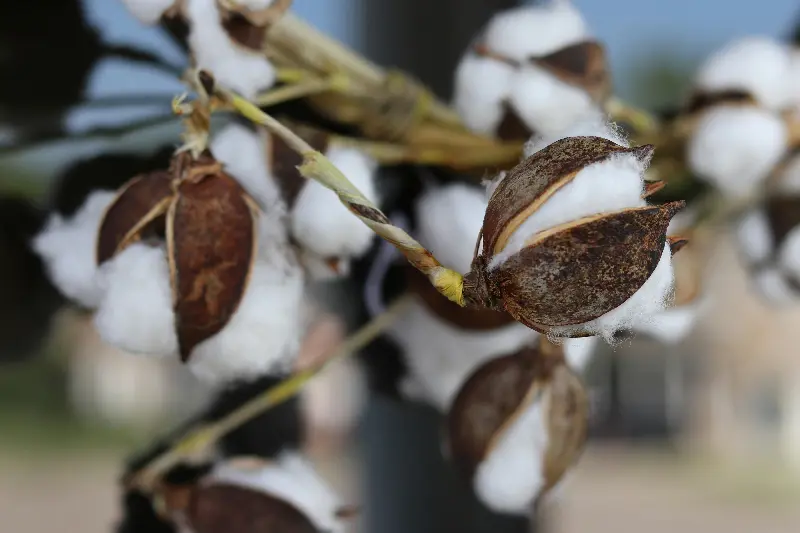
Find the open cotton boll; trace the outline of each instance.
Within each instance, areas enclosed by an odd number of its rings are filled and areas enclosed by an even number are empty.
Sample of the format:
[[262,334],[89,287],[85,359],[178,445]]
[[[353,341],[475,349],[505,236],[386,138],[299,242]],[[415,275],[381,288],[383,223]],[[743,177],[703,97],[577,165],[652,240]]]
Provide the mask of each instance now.
[[782,158],[787,148],[787,134],[786,127],[779,114],[760,108],[749,106],[745,107],[721,105],[706,111],[700,118],[688,144],[687,157],[690,168],[700,176],[725,193],[734,196],[746,196],[753,193]]
[[463,274],[469,272],[473,257],[475,245],[483,223],[483,219],[488,203],[482,190],[465,184],[452,184],[427,190],[420,198],[416,206],[416,215],[418,222],[417,235],[421,243],[431,250],[438,259],[450,268]]
[[509,94],[511,82],[515,72],[514,67],[491,58],[481,57],[471,53],[467,53],[460,62],[457,68],[455,76],[453,105],[466,126],[472,131],[486,135],[494,135],[503,118],[505,110],[504,103]]
[[99,272],[99,282],[104,292],[94,319],[95,326],[103,340],[123,350],[134,353],[163,356],[176,355],[178,350],[168,264],[164,248],[136,242],[102,265]]
[[597,343],[599,337],[583,337],[579,338],[572,338],[564,339],[562,343],[565,358],[569,366],[575,371],[580,373],[584,371],[588,365]]
[[602,116],[602,112],[592,100],[589,94],[581,88],[565,83],[543,69],[531,64],[526,64],[519,69],[512,79],[509,94],[509,102],[522,120],[531,130],[547,135],[559,132],[587,116]]
[[539,334],[520,324],[514,323],[489,331],[469,331],[452,326],[435,315],[421,302],[413,301],[399,319],[389,328],[388,334],[402,347],[412,382],[408,389],[404,384],[404,391],[409,392],[413,386],[421,398],[444,412],[448,410],[453,399],[464,382],[475,368],[500,354],[515,352],[535,340]]
[[[371,230],[341,203],[336,194],[315,181],[311,181],[304,186],[298,197],[290,215],[292,233],[299,242],[320,256],[327,257],[349,256],[356,257],[363,255],[368,249],[374,236]],[[327,151],[326,156],[369,200],[375,202],[377,198],[374,176],[376,169],[376,162],[366,154],[354,148],[333,146]]]
[[558,131],[550,133],[539,132],[525,144],[523,154],[526,158],[559,140],[570,137],[591,136],[598,137],[609,140],[621,146],[629,147],[629,143],[624,133],[615,123],[609,122],[607,117],[601,112],[586,115]]
[[489,267],[494,268],[501,264],[509,257],[520,251],[531,236],[555,226],[595,214],[618,211],[626,208],[643,207],[647,203],[642,199],[643,187],[643,173],[647,162],[639,160],[633,154],[615,154],[606,160],[589,165],[580,170],[573,180],[559,189],[525,220],[511,235],[504,249],[492,258]]
[[224,164],[225,171],[235,178],[259,204],[263,208],[271,207],[280,200],[280,193],[268,169],[265,152],[265,142],[260,133],[240,124],[231,124],[214,136],[210,144],[210,149],[216,159]]
[[666,243],[658,264],[649,278],[631,297],[618,307],[599,317],[589,322],[573,326],[555,327],[551,329],[552,333],[557,336],[569,336],[570,332],[578,331],[587,331],[593,334],[602,336],[607,342],[612,342],[614,332],[624,329],[629,329],[637,325],[641,326],[665,309],[673,292],[673,274],[670,245]]
[[696,77],[695,85],[698,89],[708,92],[722,91],[734,89],[743,90],[753,95],[760,104],[773,110],[783,108],[788,102],[792,55],[789,47],[772,38],[757,36],[750,36],[733,41],[712,55],[701,67]]
[[265,57],[235,44],[222,27],[219,9],[216,0],[186,0],[186,13],[190,23],[189,45],[193,53],[196,67],[212,72],[219,83],[242,94],[246,98],[252,99],[260,91],[271,87],[275,81],[275,69]]
[[97,282],[96,245],[98,229],[105,211],[115,197],[115,193],[107,191],[96,191],[89,195],[81,208],[71,217],[65,218],[57,214],[51,215],[44,229],[33,239],[32,246],[35,252],[44,260],[49,277],[61,293],[85,307],[94,309],[98,304],[103,293]]
[[501,435],[494,447],[479,465],[475,473],[474,486],[476,494],[486,506],[497,512],[516,514],[526,514],[530,512],[531,505],[544,486],[543,460],[549,440],[546,424],[546,418],[541,401],[536,401],[529,406]]
[[772,255],[774,246],[774,241],[766,214],[763,209],[757,209],[749,212],[742,217],[738,222],[735,229],[735,235],[739,249],[743,254],[746,260],[751,263],[758,263],[767,259]]
[[786,278],[786,274],[776,267],[766,267],[758,270],[754,276],[753,281],[758,292],[763,297],[770,303],[777,306],[793,306],[800,303],[800,293],[789,284]]
[[494,16],[486,27],[484,38],[484,44],[495,53],[521,62],[532,56],[544,55],[586,39],[589,35],[586,23],[580,13],[570,2],[560,1],[532,6],[522,6],[501,12]]
[[312,465],[296,452],[283,452],[276,460],[265,463],[262,468],[245,468],[238,466],[233,462],[217,464],[210,476],[213,481],[232,484],[260,491],[283,500],[293,505],[310,519],[319,531],[334,533],[345,532],[346,523],[335,515],[342,506],[338,498],[315,471]]
[[175,0],[123,0],[123,2],[130,12],[143,23],[150,25],[157,23],[166,10],[170,8],[175,2]]

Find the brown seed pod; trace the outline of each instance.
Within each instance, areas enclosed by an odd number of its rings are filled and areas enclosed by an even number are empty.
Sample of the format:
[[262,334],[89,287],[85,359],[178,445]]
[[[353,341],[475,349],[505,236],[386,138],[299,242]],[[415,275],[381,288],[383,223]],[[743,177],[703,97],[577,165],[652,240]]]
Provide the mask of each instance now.
[[544,430],[547,434],[545,447],[540,450],[531,449],[531,453],[540,453],[542,480],[540,493],[530,495],[532,500],[557,484],[569,467],[575,463],[584,446],[588,423],[588,398],[580,380],[565,363],[562,349],[543,338],[538,346],[526,348],[516,353],[499,357],[484,364],[474,371],[461,388],[453,403],[447,418],[447,434],[451,457],[458,469],[467,477],[474,478],[478,468],[498,446],[501,439],[526,411],[537,406],[544,410]]
[[584,41],[566,47],[544,56],[532,58],[531,62],[546,70],[565,83],[584,89],[596,103],[603,105],[610,95],[611,89],[610,73],[607,67],[607,63],[603,46],[595,41]]
[[160,233],[164,226],[164,216],[174,195],[172,184],[172,175],[164,170],[135,177],[123,186],[112,203],[107,209],[101,222],[97,242],[96,262],[100,265],[140,238],[150,230],[154,233]]
[[[499,264],[489,268],[491,260],[503,251],[515,230],[557,191],[572,181],[579,172],[588,165],[606,160],[614,154],[627,153],[643,160],[652,156],[652,146],[627,148],[600,137],[573,137],[560,140],[535,153],[509,172],[492,194],[485,216],[482,231],[482,248],[463,284],[466,302],[492,308],[503,308],[517,320],[538,331],[548,333],[555,327],[572,326],[588,322],[623,304],[645,283],[657,266],[665,245],[667,228],[672,217],[684,204],[679,202],[658,206],[640,207],[588,216],[541,231],[530,237],[523,248]],[[583,334],[578,330],[571,335]]]
[[178,194],[170,206],[167,218],[167,246],[176,318],[176,325],[181,358],[185,362],[196,345],[217,333],[228,323],[243,296],[256,254],[256,232],[255,227],[258,209],[239,184],[207,161],[200,161],[188,165],[187,175],[178,185]]

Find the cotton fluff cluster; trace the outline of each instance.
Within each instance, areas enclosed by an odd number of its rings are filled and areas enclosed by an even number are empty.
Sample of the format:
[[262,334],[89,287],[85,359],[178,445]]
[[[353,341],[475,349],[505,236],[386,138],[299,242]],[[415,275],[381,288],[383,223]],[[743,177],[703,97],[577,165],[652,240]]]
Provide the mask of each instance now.
[[[309,273],[315,278],[332,276],[333,272],[325,262],[333,258],[338,262],[337,273],[341,275],[347,272],[350,260],[366,253],[374,238],[372,231],[347,209],[333,192],[316,182],[309,180],[301,183],[302,189],[289,207],[288,222],[292,239],[301,247],[300,257]],[[241,181],[245,187],[262,206],[267,207],[279,203],[284,204],[268,151],[271,140],[267,133],[258,133],[242,125],[234,124],[223,130],[212,139],[211,150],[234,176],[248,176]],[[375,177],[377,163],[364,153],[354,148],[331,146],[324,153],[366,197],[373,201],[377,200]],[[300,175],[295,173],[290,179],[305,180]]]
[[564,129],[587,115],[597,115],[601,113],[593,99],[583,88],[568,84],[534,63],[530,59],[543,56],[591,39],[589,32],[580,12],[569,1],[554,1],[543,5],[523,6],[499,13],[490,20],[478,43],[493,55],[489,56],[478,54],[473,48],[467,51],[457,68],[455,76],[454,106],[468,127],[478,133],[496,135],[508,109],[512,110],[530,131],[548,135]]
[[749,103],[721,101],[699,111],[696,126],[687,144],[687,160],[692,170],[725,193],[737,197],[750,196],[767,177],[786,154],[789,147],[789,134],[782,113],[797,108],[800,103],[800,60],[797,52],[788,45],[765,37],[746,37],[733,42],[710,57],[701,67],[695,79],[695,94],[712,96],[735,92],[743,93],[753,100]]
[[[183,4],[176,4],[175,0],[123,0],[133,14],[145,24],[154,24],[174,5],[181,5],[181,16],[185,18],[189,28],[188,42],[197,68],[210,71],[221,84],[238,92],[247,98],[252,98],[259,92],[270,88],[275,82],[275,69],[259,50],[250,49],[235,41],[222,25],[223,17],[221,3],[217,0],[183,0]],[[232,3],[236,6],[254,10],[268,8],[273,0],[239,0]]]
[[[511,256],[519,252],[534,235],[556,226],[593,215],[643,207],[647,205],[642,197],[644,186],[644,173],[650,160],[631,153],[620,153],[600,162],[589,165],[580,170],[570,182],[557,190],[512,233],[504,249],[492,259],[489,268],[496,268]],[[568,336],[573,330],[589,331],[610,341],[616,331],[629,329],[635,324],[643,324],[665,308],[672,294],[673,278],[671,251],[668,242],[653,273],[632,297],[616,308],[589,322],[572,326],[563,326],[552,328],[554,336]],[[623,146],[628,146],[627,142],[614,127],[603,121],[592,119],[580,123],[561,133],[550,137],[542,136],[529,141],[524,154],[528,156],[562,138],[591,135],[607,139]],[[503,176],[487,186],[489,196]]]
[[[769,204],[764,204],[749,211],[739,219],[735,229],[736,240],[743,259],[752,272],[754,285],[765,300],[774,305],[781,306],[796,305],[800,300],[800,221],[788,231],[783,230],[778,233],[772,223]],[[779,177],[773,195],[791,201],[795,199],[795,212],[800,211],[800,158],[794,157]]]
[[218,464],[210,474],[208,482],[230,484],[262,492],[289,503],[304,514],[315,526],[317,530],[333,533],[343,533],[347,527],[347,522],[336,514],[342,506],[338,498],[315,471],[312,465],[301,456],[293,452],[284,452],[273,461],[267,462],[258,467],[245,466],[238,463],[236,459]]
[[[448,410],[454,397],[469,375],[480,365],[497,356],[517,351],[535,341],[538,336],[536,332],[516,322],[490,330],[475,331],[464,329],[449,323],[435,314],[421,301],[415,300],[406,311],[389,329],[390,336],[402,346],[410,373],[402,387],[405,395],[430,403],[444,413]],[[416,207],[417,237],[442,263],[462,273],[469,271],[477,238],[480,231],[488,200],[480,189],[464,184],[451,184],[427,190],[419,199]],[[567,359],[576,370],[582,370],[588,359],[596,338],[569,339],[565,346]]]

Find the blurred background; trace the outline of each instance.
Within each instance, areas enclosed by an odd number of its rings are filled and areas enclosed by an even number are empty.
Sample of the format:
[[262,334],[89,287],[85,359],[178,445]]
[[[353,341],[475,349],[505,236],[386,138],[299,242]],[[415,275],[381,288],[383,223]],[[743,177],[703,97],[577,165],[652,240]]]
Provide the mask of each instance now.
[[[685,344],[667,348],[642,338],[599,349],[589,371],[592,399],[592,438],[588,452],[569,478],[540,529],[559,533],[660,531],[795,533],[800,525],[800,309],[770,310],[752,294],[728,234],[698,235],[697,248],[707,272],[708,310]],[[24,243],[5,237],[0,242],[0,297],[3,365],[0,369],[0,523],[3,531],[49,532],[56,528],[87,533],[110,531],[118,515],[117,481],[123,457],[201,407],[209,392],[176,364],[123,354],[99,340],[86,313],[63,307],[50,321],[48,309],[60,305],[54,290],[32,282],[38,267],[25,261]],[[353,360],[333,367],[302,395],[303,416],[310,435],[305,446],[330,481],[367,509],[354,529],[366,532],[521,531],[525,527],[514,521],[485,516],[441,461],[438,445],[439,421],[433,410],[366,393],[363,371]],[[685,96],[692,72],[704,56],[734,37],[750,34],[791,37],[800,8],[796,1],[730,2],[723,0],[654,2],[574,0],[609,53],[617,95],[649,110],[673,107]],[[182,85],[151,67],[112,57],[94,64],[86,78],[86,95],[99,99],[145,93],[163,95],[163,105],[129,103],[123,108],[84,107],[68,112],[67,121],[72,138],[25,150],[0,149],[0,193],[26,199],[31,209],[0,205],[0,216],[7,228],[36,223],[36,210],[44,207],[54,175],[77,157],[119,147],[148,149],[178,135],[178,123],[155,124],[134,135],[123,128],[131,120],[159,116]],[[380,63],[409,70],[447,99],[450,93],[453,68],[464,48],[492,12],[517,3],[497,0],[295,0],[295,13]],[[181,56],[174,44],[136,22],[116,0],[83,0],[84,19],[106,43],[140,47],[176,61]],[[61,42],[36,42],[18,75],[49,91],[59,91],[57,47],[77,56],[82,45],[66,34],[50,34]],[[5,101],[0,106],[0,147],[18,141],[8,124],[37,120],[35,90],[24,108]],[[0,17],[0,66],[7,65],[6,50],[29,37],[7,17]],[[341,287],[324,287],[321,294],[346,317],[350,310]],[[42,311],[21,321],[16,306],[35,298]],[[82,138],[82,132],[108,127],[108,136]],[[21,359],[32,350],[38,357]]]

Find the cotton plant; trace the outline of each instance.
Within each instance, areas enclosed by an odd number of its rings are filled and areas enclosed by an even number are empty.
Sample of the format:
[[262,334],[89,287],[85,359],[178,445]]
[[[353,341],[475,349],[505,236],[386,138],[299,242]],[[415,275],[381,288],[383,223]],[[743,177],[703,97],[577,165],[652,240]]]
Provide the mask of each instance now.
[[794,141],[794,123],[799,99],[796,90],[799,64],[796,50],[787,44],[769,38],[752,36],[735,40],[709,57],[701,66],[695,77],[693,94],[687,106],[686,112],[693,122],[686,149],[686,160],[689,167],[698,177],[706,181],[733,199],[744,199],[756,195],[779,163],[787,156]]
[[510,140],[525,140],[533,134],[552,135],[588,116],[600,116],[609,93],[610,83],[602,46],[594,40],[584,19],[576,7],[566,0],[555,0],[539,4],[522,6],[495,14],[461,59],[455,74],[454,107],[469,128],[477,132]]

